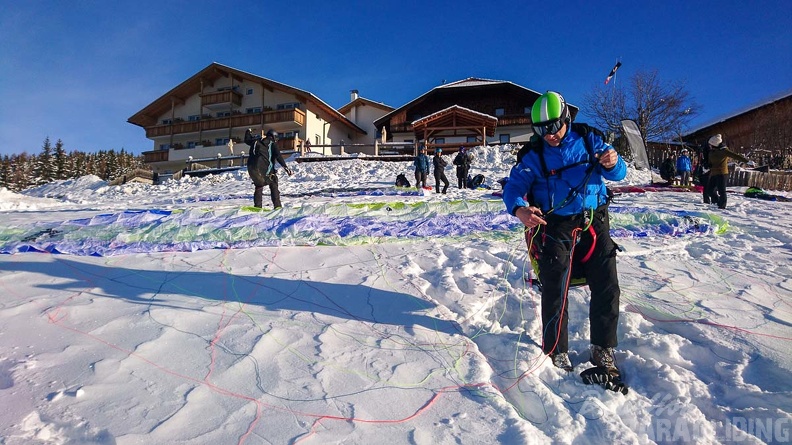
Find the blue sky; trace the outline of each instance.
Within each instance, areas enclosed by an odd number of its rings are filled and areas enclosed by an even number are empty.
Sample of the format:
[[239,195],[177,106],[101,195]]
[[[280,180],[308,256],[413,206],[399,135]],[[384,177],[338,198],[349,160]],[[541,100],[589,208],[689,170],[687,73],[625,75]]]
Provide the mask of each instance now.
[[[67,151],[127,150],[136,153],[153,149],[142,128],[126,123],[129,117],[163,94],[214,61],[312,92],[336,109],[350,101],[350,89],[357,89],[363,97],[398,107],[442,83],[473,77],[507,80],[537,91],[558,90],[573,104],[580,104],[585,94],[602,83],[618,58],[623,63],[615,82],[624,82],[637,70],[657,70],[662,81],[683,81],[703,112],[691,124],[691,130],[792,90],[792,0],[724,1],[671,0],[660,2],[623,1],[509,2],[405,0],[397,1],[137,1],[133,2],[0,0],[0,143],[0,154],[39,153],[45,137],[62,140]],[[585,108],[578,120],[586,120]]]

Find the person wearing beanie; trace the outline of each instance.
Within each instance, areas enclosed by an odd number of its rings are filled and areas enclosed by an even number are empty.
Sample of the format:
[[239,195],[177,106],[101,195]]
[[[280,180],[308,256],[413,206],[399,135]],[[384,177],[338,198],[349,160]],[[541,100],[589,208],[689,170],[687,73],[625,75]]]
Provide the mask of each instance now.
[[[447,194],[446,193],[449,186],[449,181],[446,176],[444,170],[448,164],[446,160],[442,158],[442,148],[436,148],[435,155],[432,160],[434,168],[433,173],[434,173],[436,189],[435,187],[436,194],[437,193]],[[444,186],[441,193],[440,186],[441,180]]]
[[467,189],[467,178],[469,173],[471,158],[467,155],[465,146],[460,146],[459,152],[455,158],[454,157],[453,163],[456,167],[456,174],[458,181],[458,187],[461,189]]
[[716,134],[708,140],[709,152],[710,175],[708,184],[705,191],[708,191],[711,202],[717,204],[719,209],[725,209],[727,203],[726,188],[728,173],[728,159],[731,158],[744,162],[748,162],[748,159],[728,149],[720,134]]

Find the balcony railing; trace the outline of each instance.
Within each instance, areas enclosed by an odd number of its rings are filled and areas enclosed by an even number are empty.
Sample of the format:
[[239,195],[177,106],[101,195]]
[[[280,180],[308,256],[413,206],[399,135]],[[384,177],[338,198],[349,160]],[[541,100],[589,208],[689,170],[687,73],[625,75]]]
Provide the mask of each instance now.
[[305,126],[305,111],[298,109],[291,109],[287,110],[267,111],[261,113],[237,115],[227,117],[204,119],[198,121],[173,123],[169,125],[159,125],[146,128],[146,138],[152,138],[170,135],[177,135],[232,128],[245,128],[270,124],[279,123],[290,122],[300,127]]
[[531,125],[530,115],[518,114],[513,115],[506,115],[498,117],[498,127],[506,126],[519,125]]
[[228,90],[217,92],[205,93],[201,95],[201,106],[206,107],[211,109],[220,106],[230,105],[241,106],[242,94],[234,90]]
[[144,159],[144,163],[150,163],[168,161],[169,157],[168,156],[168,150],[154,150],[156,151],[143,152]]
[[[499,116],[497,126],[500,127],[520,125],[531,125],[530,115],[522,114],[514,114],[510,115]],[[394,133],[413,132],[414,129],[411,123],[399,123],[397,124],[391,124],[390,132]]]

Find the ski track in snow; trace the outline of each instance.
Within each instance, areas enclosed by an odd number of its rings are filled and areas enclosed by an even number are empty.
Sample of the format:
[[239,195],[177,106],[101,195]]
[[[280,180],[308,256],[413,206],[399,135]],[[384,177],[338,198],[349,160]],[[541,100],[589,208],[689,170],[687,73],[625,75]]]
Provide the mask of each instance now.
[[[578,374],[588,366],[588,289],[574,288],[569,292],[571,375],[555,369],[541,352],[540,296],[523,278],[529,274],[523,237],[518,232],[505,239],[472,236],[330,247],[264,247],[186,252],[141,253],[103,257],[35,254],[1,255],[0,289],[5,295],[0,308],[6,337],[0,336],[0,394],[17,408],[13,419],[0,417],[0,444],[265,443],[579,443],[727,442],[760,443],[764,436],[741,431],[734,420],[792,419],[789,344],[792,339],[791,278],[792,231],[776,218],[761,220],[782,205],[730,195],[729,210],[717,213],[729,222],[723,234],[701,233],[678,237],[651,236],[616,240],[625,250],[619,257],[622,304],[617,359],[631,388],[627,397],[582,384]],[[203,206],[213,196],[228,197],[220,206],[230,208],[249,199],[248,184],[215,178],[214,196],[194,180],[165,187],[94,187],[100,203],[69,192],[77,180],[56,191],[38,190],[39,199],[70,199],[69,203],[27,201],[2,218],[11,223],[23,221],[28,212],[40,212],[43,220],[107,212],[124,195],[141,206],[183,206],[189,197]],[[709,212],[689,193],[651,193],[619,196],[616,205]],[[385,173],[359,162],[343,175],[379,184],[374,178],[395,177],[399,166],[385,165]],[[33,326],[46,343],[30,338],[13,345],[3,339]],[[302,166],[302,182],[331,178],[316,167]],[[284,180],[284,197],[307,190]]]

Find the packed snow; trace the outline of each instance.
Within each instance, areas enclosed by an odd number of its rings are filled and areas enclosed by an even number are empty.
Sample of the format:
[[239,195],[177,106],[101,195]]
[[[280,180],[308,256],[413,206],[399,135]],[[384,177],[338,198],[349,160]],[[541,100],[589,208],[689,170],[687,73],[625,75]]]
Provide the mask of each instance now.
[[[362,158],[328,162],[289,162],[294,176],[279,175],[284,209],[251,210],[253,187],[245,171],[150,185],[136,183],[114,186],[89,176],[14,193],[0,189],[0,281],[0,444],[438,444],[789,443],[792,437],[792,203],[746,198],[742,188],[730,188],[727,210],[703,204],[699,192],[619,193],[612,205],[614,238],[623,249],[618,258],[622,294],[617,361],[631,390],[626,395],[583,384],[578,374],[588,367],[588,290],[583,286],[569,291],[571,374],[555,368],[541,351],[540,294],[531,285],[523,233],[499,200],[497,180],[507,176],[514,157],[509,147],[478,147],[472,173],[484,173],[489,189],[458,190],[452,165],[445,171],[451,183],[448,193],[393,187],[396,175],[403,172],[414,185],[411,162],[383,162]],[[611,186],[648,184],[651,172],[631,170],[626,180]]]

